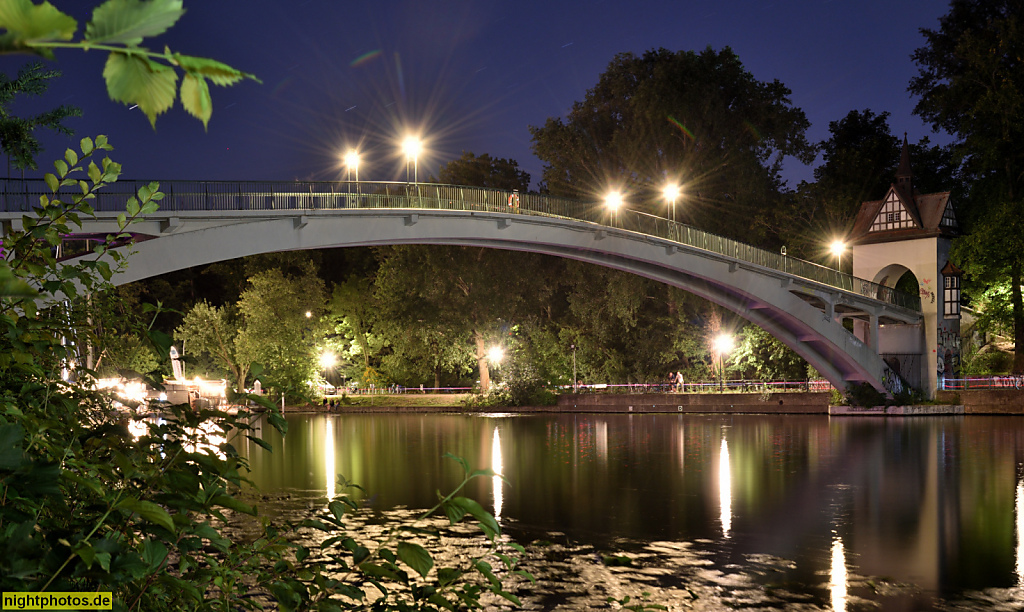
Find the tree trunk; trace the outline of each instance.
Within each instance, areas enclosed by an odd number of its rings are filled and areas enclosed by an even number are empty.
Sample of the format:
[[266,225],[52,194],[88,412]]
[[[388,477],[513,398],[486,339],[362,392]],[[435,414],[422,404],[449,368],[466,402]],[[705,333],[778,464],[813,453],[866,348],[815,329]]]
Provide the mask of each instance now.
[[1022,268],[1019,258],[1011,264],[1011,275],[1010,275],[1012,311],[1014,335],[1014,360],[1012,373],[1017,374],[1024,374],[1024,299],[1021,288],[1022,278]]
[[489,370],[487,362],[487,355],[484,336],[480,331],[474,330],[474,335],[476,347],[476,356],[478,364],[480,379],[481,391],[486,394],[490,389],[490,383]]

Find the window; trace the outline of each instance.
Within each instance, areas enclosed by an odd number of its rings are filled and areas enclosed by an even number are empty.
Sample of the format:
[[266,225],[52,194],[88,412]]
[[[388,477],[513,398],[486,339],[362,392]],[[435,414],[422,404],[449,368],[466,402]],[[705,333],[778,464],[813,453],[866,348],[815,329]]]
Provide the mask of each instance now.
[[915,226],[913,221],[894,192],[890,193],[880,210],[871,227],[870,231],[883,231],[896,229],[911,228]]
[[943,296],[944,312],[945,318],[960,318],[960,277],[955,275],[946,275],[944,278],[944,292]]
[[957,222],[951,204],[947,204],[940,222],[940,226],[943,227],[953,229],[957,229]]

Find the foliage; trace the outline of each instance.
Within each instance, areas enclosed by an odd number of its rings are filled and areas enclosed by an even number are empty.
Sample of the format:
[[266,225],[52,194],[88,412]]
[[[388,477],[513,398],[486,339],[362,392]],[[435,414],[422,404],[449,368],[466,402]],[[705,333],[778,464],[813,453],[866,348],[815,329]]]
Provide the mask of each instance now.
[[464,151],[459,159],[450,161],[440,168],[438,181],[447,184],[473,186],[486,188],[510,190],[517,189],[525,193],[529,188],[531,175],[519,169],[518,164],[515,160],[499,158],[493,158],[487,153],[477,156],[473,153]]
[[[367,548],[345,529],[344,516],[358,506],[345,496],[331,502],[320,516],[303,524],[324,532],[323,558],[292,542],[293,528],[261,522],[260,536],[251,541],[231,541],[223,525],[246,515],[259,518],[258,511],[236,495],[246,483],[246,464],[234,445],[244,438],[270,451],[252,429],[254,415],[242,409],[237,415],[171,406],[161,420],[146,423],[146,432],[134,437],[126,426],[128,409],[94,387],[92,371],[80,368],[73,379],[65,380],[60,373],[82,348],[61,341],[76,334],[66,308],[83,308],[84,295],[109,289],[110,261],[123,262],[123,254],[107,246],[127,237],[124,230],[141,215],[154,210],[162,196],[154,184],[141,188],[117,220],[121,231],[97,247],[97,258],[74,263],[57,263],[53,250],[63,235],[76,231],[97,189],[116,180],[121,166],[105,158],[100,167],[89,158],[110,148],[103,137],[81,140],[81,154],[70,149],[45,180],[55,195],[42,197],[33,214],[24,216],[24,229],[6,234],[0,270],[0,516],[0,591],[113,591],[115,610],[260,609],[271,599],[283,610],[393,609],[428,610],[479,608],[481,594],[488,591],[517,603],[516,597],[504,589],[499,573],[516,572],[517,561],[499,537],[497,521],[474,501],[457,495],[471,478],[494,476],[489,470],[473,471],[459,458],[465,477],[456,490],[442,497],[432,511],[443,510],[450,526],[468,517],[480,525],[489,545],[482,554],[464,556],[458,566],[438,568],[420,540],[439,539],[445,530],[406,523],[389,531],[384,539]],[[245,397],[260,404],[270,425],[284,432],[287,423],[266,398]],[[150,329],[141,331],[165,360],[171,339]],[[385,597],[368,602],[363,586],[375,585]]]
[[790,105],[790,91],[780,81],[760,82],[747,71],[730,48],[715,51],[709,47],[702,52],[651,50],[638,57],[630,53],[617,55],[582,102],[575,102],[564,122],[561,118],[548,119],[544,126],[531,128],[535,154],[545,163],[544,182],[552,194],[596,200],[612,187],[629,193],[630,206],[650,212],[665,210],[662,188],[667,180],[681,183],[684,190],[679,218],[708,230],[749,240],[749,225],[742,222],[776,199],[780,180],[778,175],[784,156],[795,156],[808,164],[813,158],[813,150],[803,135],[809,124],[802,111]]
[[214,307],[203,301],[194,305],[174,332],[175,339],[187,344],[189,352],[196,354],[204,353],[213,357],[234,379],[235,389],[247,389],[247,379],[252,363],[239,353],[237,342],[239,332],[238,319],[231,307]]
[[54,70],[46,70],[42,64],[33,62],[20,69],[16,78],[12,80],[0,73],[0,150],[14,162],[14,166],[21,169],[37,169],[35,157],[43,150],[33,132],[41,126],[69,136],[73,134],[72,130],[63,124],[66,118],[82,116],[79,108],[65,105],[25,118],[12,115],[8,107],[18,94],[38,96],[46,91],[49,80],[61,76],[61,72]]
[[739,344],[731,355],[730,364],[731,368],[738,370],[745,379],[751,374],[756,378],[763,381],[796,381],[805,379],[808,365],[806,361],[779,340],[756,325],[747,325],[739,334]]
[[314,349],[321,345],[324,332],[323,318],[325,301],[324,282],[310,270],[300,276],[287,276],[278,269],[271,269],[249,278],[250,287],[242,292],[237,307],[242,322],[236,339],[237,353],[241,359],[250,363],[261,363],[265,369],[264,382],[290,394],[303,395],[308,393],[308,382],[316,380],[319,370],[319,354]]
[[887,397],[868,383],[861,382],[859,383],[853,383],[848,386],[846,395],[848,404],[852,406],[865,407],[883,406],[889,403]]
[[1019,0],[954,0],[937,30],[922,30],[927,43],[912,54],[920,70],[908,89],[920,98],[914,111],[934,126],[956,136],[956,150],[972,183],[961,211],[961,221],[971,233],[957,245],[955,253],[963,268],[982,289],[1005,281],[1010,286],[1015,348],[1014,373],[1024,373],[1024,300],[1020,288],[1024,279],[1024,251],[1019,243],[1024,232],[1024,152],[1018,144],[1024,139],[1024,73],[1020,66],[1021,50],[1024,46],[1024,4]]
[[[816,145],[822,155],[823,163],[814,169],[815,182],[801,183],[797,191],[780,206],[762,212],[757,219],[787,247],[789,255],[830,264],[834,259],[826,247],[833,239],[847,237],[862,203],[882,198],[892,182],[900,159],[900,140],[893,134],[888,122],[889,112],[877,113],[867,109],[850,111],[844,118],[829,123],[829,138]],[[951,189],[955,172],[949,147],[932,146],[925,136],[917,143],[909,144],[916,187],[925,192]]]
[[46,2],[38,5],[29,0],[4,0],[0,5],[0,27],[6,31],[0,38],[0,53],[28,53],[54,60],[54,49],[65,48],[109,52],[103,74],[110,98],[130,106],[138,105],[154,127],[157,116],[168,110],[179,96],[178,69],[184,73],[180,87],[180,100],[186,111],[207,125],[212,114],[212,105],[208,81],[220,86],[229,86],[246,79],[258,80],[252,75],[242,72],[215,60],[176,53],[165,47],[164,52],[153,52],[140,45],[145,39],[161,35],[176,23],[184,12],[182,0],[108,0],[95,8],[81,38],[74,41],[79,25],[76,20]]
[[[462,345],[469,339],[480,378],[481,389],[486,393],[490,388],[490,375],[487,355],[490,344],[499,338],[501,328],[522,316],[531,296],[539,298],[549,289],[537,280],[541,269],[539,256],[516,254],[517,266],[508,265],[511,258],[507,252],[481,248],[415,246],[382,250],[383,260],[376,279],[375,298],[380,309],[379,321],[395,330],[385,334],[396,343],[406,343],[406,355],[414,354],[409,341],[420,342],[421,347]],[[433,369],[458,367],[459,351],[439,350],[433,353],[439,361],[432,363]],[[407,338],[396,339],[407,330],[414,330]]]
[[[351,378],[361,379],[361,374],[380,364],[379,356],[385,345],[385,338],[373,330],[377,317],[377,309],[373,294],[373,284],[370,278],[351,275],[343,283],[335,284],[328,307],[328,316],[333,325],[333,337],[335,345],[346,362],[354,364],[348,373]],[[354,362],[358,360],[358,367]]]
[[689,377],[705,370],[702,364],[708,359],[707,351],[700,337],[712,308],[709,303],[677,289],[629,273],[567,261],[563,282],[570,315],[563,345],[576,344],[578,372],[582,380],[593,382],[662,382],[669,371],[682,371]]

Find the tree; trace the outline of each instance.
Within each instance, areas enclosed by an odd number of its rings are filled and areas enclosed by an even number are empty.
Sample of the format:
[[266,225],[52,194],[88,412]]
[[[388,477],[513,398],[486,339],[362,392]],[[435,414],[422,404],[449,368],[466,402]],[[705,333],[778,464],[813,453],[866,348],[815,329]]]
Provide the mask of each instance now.
[[35,158],[43,149],[33,133],[37,128],[44,127],[71,137],[73,130],[62,124],[66,118],[81,116],[81,110],[75,107],[64,105],[27,118],[17,117],[11,114],[8,107],[17,95],[21,94],[37,96],[42,94],[47,90],[49,80],[61,76],[61,72],[54,70],[45,70],[42,64],[33,62],[20,69],[16,78],[12,80],[6,75],[0,74],[0,151],[7,155],[9,164],[13,161],[15,167],[21,169],[37,169]]
[[213,113],[208,81],[221,86],[233,85],[245,79],[257,80],[255,76],[242,72],[215,60],[176,53],[165,47],[163,52],[153,52],[140,45],[144,39],[160,35],[174,25],[184,12],[182,0],[108,0],[95,8],[80,40],[73,40],[78,29],[78,21],[45,2],[38,6],[30,0],[6,0],[0,4],[0,27],[7,31],[0,37],[0,53],[29,53],[53,60],[55,48],[69,48],[109,52],[103,74],[110,98],[129,106],[136,105],[147,116],[154,127],[157,116],[168,110],[178,98],[177,69],[185,72],[180,87],[180,100],[186,111],[207,125]]
[[238,391],[245,390],[248,374],[253,362],[239,354],[237,342],[239,330],[237,317],[232,315],[231,307],[215,307],[202,300],[190,309],[180,326],[175,331],[175,337],[187,345],[190,354],[206,353],[214,357],[233,378],[235,387]]
[[662,214],[666,206],[661,191],[665,181],[682,183],[684,191],[680,218],[716,232],[749,238],[749,223],[733,224],[727,220],[750,218],[777,198],[782,160],[790,154],[809,164],[814,154],[804,135],[808,122],[802,111],[790,105],[790,90],[778,81],[760,82],[747,71],[730,48],[715,51],[709,47],[700,53],[657,49],[638,57],[630,53],[617,55],[582,102],[575,102],[566,120],[549,118],[543,127],[531,127],[534,153],[545,163],[544,183],[553,194],[595,200],[613,187],[631,193],[631,206]]
[[1020,291],[1024,276],[1024,250],[1021,243],[1024,232],[1024,149],[1020,144],[1024,139],[1024,67],[1020,59],[1024,51],[1024,0],[954,0],[937,30],[922,30],[927,43],[912,54],[919,71],[908,89],[920,98],[914,110],[937,130],[942,129],[957,137],[956,151],[972,181],[959,219],[971,234],[957,243],[955,253],[963,268],[981,287],[1008,281],[1011,291],[1011,304],[1015,346],[1014,373],[1024,373],[1024,300]]
[[[804,183],[781,205],[765,212],[760,218],[787,248],[790,255],[812,260],[822,260],[830,257],[824,247],[833,240],[848,235],[862,202],[880,199],[893,181],[900,155],[900,139],[893,134],[888,121],[889,113],[875,113],[869,109],[850,111],[844,118],[829,123],[829,138],[816,145],[822,154],[822,163],[814,169],[814,183]],[[916,187],[925,192],[951,189],[955,172],[949,147],[932,146],[925,136],[918,143],[910,145]]]
[[[350,359],[358,359],[362,366],[357,370],[358,378],[368,383],[376,378],[376,368],[379,364],[379,355],[385,344],[385,338],[374,330],[378,309],[374,300],[372,279],[368,277],[352,275],[342,283],[335,285],[328,308],[329,316],[334,326],[334,335],[340,338],[349,347],[345,352]],[[402,336],[401,331],[396,337]]]
[[473,153],[464,151],[459,159],[451,161],[441,167],[439,173],[438,181],[442,183],[480,187],[485,188],[509,190],[517,189],[523,192],[528,191],[530,184],[530,175],[524,171],[520,170],[516,161],[509,159],[493,158],[488,154],[477,156]]
[[739,333],[740,339],[739,345],[730,356],[731,367],[738,369],[744,377],[751,375],[762,381],[798,381],[807,379],[808,363],[783,343],[756,325],[749,324]]
[[265,369],[266,380],[286,393],[300,395],[306,392],[308,382],[316,379],[319,368],[319,356],[315,350],[322,342],[324,331],[322,317],[327,309],[324,282],[310,270],[301,276],[287,276],[278,269],[271,269],[249,278],[250,287],[242,292],[237,307],[242,323],[236,343],[239,358],[250,363],[260,363]]

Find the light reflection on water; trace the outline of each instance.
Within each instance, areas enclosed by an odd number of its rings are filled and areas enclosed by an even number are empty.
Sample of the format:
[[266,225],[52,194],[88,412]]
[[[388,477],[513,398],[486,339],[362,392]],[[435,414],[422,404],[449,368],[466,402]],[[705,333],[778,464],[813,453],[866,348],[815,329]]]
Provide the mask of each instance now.
[[835,535],[832,544],[831,557],[830,580],[829,584],[831,605],[834,612],[846,612],[847,606],[847,579],[848,581],[845,553],[841,537]]
[[496,426],[493,433],[491,464],[491,468],[496,475],[492,477],[493,497],[493,515],[500,525],[501,519],[503,497],[502,482],[502,477],[504,470],[502,458],[501,440],[498,427]]
[[[461,469],[441,456],[447,451],[465,458],[473,468],[490,467],[507,478],[477,479],[465,494],[490,504],[506,532],[521,543],[545,540],[529,549],[530,571],[546,577],[538,587],[523,586],[539,609],[583,609],[604,604],[600,597],[652,593],[651,600],[681,610],[680,600],[705,608],[740,607],[857,610],[880,604],[887,610],[984,609],[1020,601],[1024,579],[1024,479],[1016,470],[1024,460],[1024,421],[1001,417],[889,419],[834,419],[812,416],[569,415],[480,417],[453,415],[289,415],[290,432],[284,445],[272,428],[263,428],[263,438],[276,448],[270,455],[251,446],[252,477],[265,492],[289,491],[299,506],[330,496],[337,472],[367,488],[370,506],[385,513],[396,507],[426,508],[461,479]],[[615,552],[633,557],[634,567],[603,567],[600,558]],[[589,594],[593,584],[604,584],[598,596]]]
[[720,519],[722,527],[722,533],[724,538],[729,538],[729,533],[731,528],[732,514],[732,483],[728,444],[723,430],[721,443],[719,465],[719,483]]

